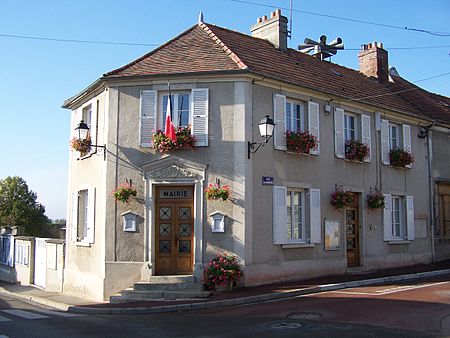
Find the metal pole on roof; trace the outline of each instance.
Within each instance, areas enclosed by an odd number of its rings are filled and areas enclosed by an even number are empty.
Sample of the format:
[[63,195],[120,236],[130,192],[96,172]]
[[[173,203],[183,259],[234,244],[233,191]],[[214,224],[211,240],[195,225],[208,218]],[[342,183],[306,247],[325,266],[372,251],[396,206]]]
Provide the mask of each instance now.
[[290,20],[289,18],[290,24],[290,28],[289,35],[288,35],[290,40],[291,38],[292,40],[292,24],[293,8],[293,0],[290,0]]

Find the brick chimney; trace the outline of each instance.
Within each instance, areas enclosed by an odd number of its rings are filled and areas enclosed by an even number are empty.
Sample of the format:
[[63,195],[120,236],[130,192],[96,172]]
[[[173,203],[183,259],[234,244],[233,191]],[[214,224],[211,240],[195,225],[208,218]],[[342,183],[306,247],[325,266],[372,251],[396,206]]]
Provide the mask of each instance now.
[[282,10],[278,9],[271,13],[270,20],[265,16],[258,18],[257,23],[251,27],[251,32],[253,37],[261,38],[267,40],[273,44],[277,48],[281,50],[287,50],[287,44],[288,32],[287,25],[288,21],[287,17],[281,15],[281,11]]
[[380,82],[384,83],[388,82],[389,78],[388,63],[388,52],[383,48],[383,44],[375,42],[371,43],[362,45],[358,56],[359,60],[360,72],[367,76],[376,77]]

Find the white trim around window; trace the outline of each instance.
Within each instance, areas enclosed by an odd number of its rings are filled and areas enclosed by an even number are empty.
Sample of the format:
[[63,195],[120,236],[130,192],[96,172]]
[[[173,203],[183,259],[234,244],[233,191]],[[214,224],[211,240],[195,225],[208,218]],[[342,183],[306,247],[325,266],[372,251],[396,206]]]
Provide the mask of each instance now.
[[408,241],[414,240],[415,236],[414,211],[414,200],[413,196],[405,196],[386,194],[384,195],[385,203],[385,207],[383,213],[384,227],[384,240],[389,242]]

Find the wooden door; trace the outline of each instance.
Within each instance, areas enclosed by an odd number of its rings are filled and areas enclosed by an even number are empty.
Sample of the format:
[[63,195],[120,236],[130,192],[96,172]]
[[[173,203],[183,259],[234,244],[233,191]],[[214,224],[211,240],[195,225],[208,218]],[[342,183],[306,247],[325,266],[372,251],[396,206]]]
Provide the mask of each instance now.
[[193,187],[189,186],[182,186],[180,187],[156,187],[156,194],[155,222],[156,230],[155,261],[157,275],[181,275],[193,273],[193,236],[194,232]]
[[359,266],[360,262],[359,241],[359,228],[358,205],[358,195],[353,193],[353,198],[354,202],[352,206],[345,208],[346,239],[347,257],[347,263],[348,267]]

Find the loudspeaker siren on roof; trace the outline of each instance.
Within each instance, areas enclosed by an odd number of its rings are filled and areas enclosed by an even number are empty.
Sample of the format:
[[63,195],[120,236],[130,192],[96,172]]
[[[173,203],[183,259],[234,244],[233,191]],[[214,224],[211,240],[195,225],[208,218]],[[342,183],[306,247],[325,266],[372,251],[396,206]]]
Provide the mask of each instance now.
[[305,38],[304,43],[298,46],[299,51],[303,53],[309,53],[313,51],[312,55],[318,57],[322,60],[336,54],[338,50],[344,49],[344,45],[342,39],[338,37],[332,41],[328,44],[326,43],[327,39],[326,35],[321,35],[318,42],[308,38]]

